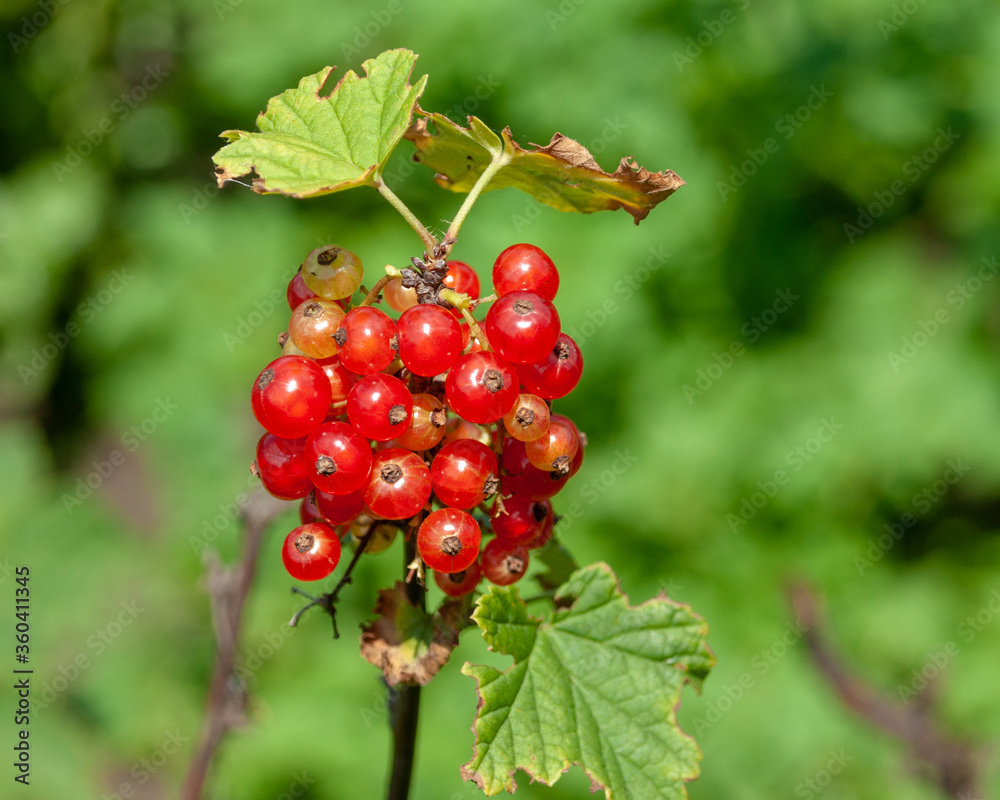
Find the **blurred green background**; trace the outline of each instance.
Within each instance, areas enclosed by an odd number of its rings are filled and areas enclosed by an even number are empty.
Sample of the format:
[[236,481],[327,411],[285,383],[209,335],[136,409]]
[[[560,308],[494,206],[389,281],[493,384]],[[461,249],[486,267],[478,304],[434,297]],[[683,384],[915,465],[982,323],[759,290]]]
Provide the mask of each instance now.
[[[236,506],[253,485],[246,471],[259,430],[249,410],[248,390],[287,321],[283,288],[305,253],[333,241],[360,254],[373,281],[384,263],[402,264],[419,251],[418,239],[374,191],[358,190],[305,202],[258,196],[235,184],[216,191],[210,159],[225,128],[250,129],[267,99],[328,64],[349,68],[389,47],[411,47],[430,81],[421,105],[459,119],[472,112],[495,128],[510,124],[517,141],[545,143],[556,130],[587,144],[607,170],[626,154],[653,170],[674,168],[689,183],[637,228],[622,211],[585,218],[557,213],[509,189],[482,197],[454,250],[487,280],[495,254],[517,240],[546,248],[563,274],[558,310],[587,357],[581,387],[558,406],[576,419],[591,441],[583,470],[557,499],[564,540],[581,562],[610,561],[636,603],[663,589],[707,617],[718,662],[701,698],[686,690],[680,720],[705,751],[693,798],[938,798],[915,774],[904,748],[843,709],[811,664],[784,597],[788,580],[807,579],[825,596],[835,642],[856,671],[895,699],[936,671],[944,728],[986,745],[1000,734],[1000,358],[1000,227],[1000,7],[985,0],[734,2],[348,2],[4,0],[0,54],[0,499],[4,664],[13,660],[13,567],[30,565],[34,696],[32,787],[5,796],[47,798],[174,797],[199,732],[214,643],[204,579],[204,552],[237,553]],[[354,631],[400,566],[398,551],[365,559],[341,605],[339,642],[318,615],[291,634],[284,624],[296,606],[277,551],[294,509],[267,536],[243,639],[254,721],[222,745],[209,794],[224,799],[380,797],[389,746],[378,673],[359,658]],[[459,799],[478,795],[458,774],[471,754],[474,687],[458,666],[490,657],[472,633],[425,693],[414,797]],[[461,200],[436,188],[403,142],[387,173],[389,182],[425,222],[443,229]],[[583,772],[574,768],[553,789],[521,783],[521,797],[590,797]],[[1000,790],[995,762],[984,762],[983,787]],[[13,693],[4,688],[4,730],[12,732]]]

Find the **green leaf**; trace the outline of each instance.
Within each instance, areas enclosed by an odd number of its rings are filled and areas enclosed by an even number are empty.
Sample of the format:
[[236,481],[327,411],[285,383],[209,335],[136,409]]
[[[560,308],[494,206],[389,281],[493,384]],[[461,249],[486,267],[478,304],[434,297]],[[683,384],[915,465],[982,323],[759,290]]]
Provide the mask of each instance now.
[[514,656],[514,664],[504,672],[488,666],[465,664],[462,672],[477,679],[480,702],[474,725],[476,738],[474,758],[462,768],[463,778],[474,781],[488,796],[517,789],[512,775],[517,768],[549,785],[572,765],[581,765],[596,789],[603,788],[607,798],[652,800],[687,797],[685,782],[697,777],[700,752],[693,740],[678,729],[675,716],[683,683],[690,680],[698,692],[715,659],[706,645],[707,625],[688,608],[662,596],[632,608],[607,564],[595,564],[577,571],[559,590],[556,597],[572,604],[551,613],[545,622],[530,617],[516,589],[494,587],[479,600],[473,616],[491,650]]
[[373,183],[410,124],[414,107],[426,84],[426,75],[411,86],[408,81],[417,56],[407,49],[388,50],[363,64],[366,75],[363,79],[349,70],[327,96],[320,95],[334,67],[303,78],[296,89],[290,89],[271,99],[256,123],[260,132],[226,131],[221,135],[231,142],[214,155],[218,184],[255,172],[252,189],[259,193],[279,193],[301,198],[326,194]]
[[602,170],[588,150],[577,141],[556,133],[545,147],[523,148],[514,141],[508,127],[498,135],[476,117],[468,117],[469,127],[465,128],[441,114],[427,114],[421,111],[424,116],[416,120],[405,135],[417,148],[416,160],[435,170],[437,184],[457,192],[469,192],[479,177],[495,157],[502,153],[510,154],[510,161],[487,186],[485,192],[513,185],[543,203],[560,210],[585,213],[622,208],[632,215],[637,224],[648,215],[650,210],[685,183],[674,171],[652,173],[629,158],[622,158],[616,171],[611,174]]

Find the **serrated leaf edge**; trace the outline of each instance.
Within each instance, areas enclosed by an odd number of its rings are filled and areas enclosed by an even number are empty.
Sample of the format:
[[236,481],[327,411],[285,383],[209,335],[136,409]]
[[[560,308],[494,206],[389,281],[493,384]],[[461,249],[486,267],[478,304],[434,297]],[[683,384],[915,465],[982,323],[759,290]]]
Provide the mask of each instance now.
[[[603,571],[614,577],[616,594],[622,597],[627,610],[636,610],[658,601],[665,601],[674,606],[688,611],[695,619],[700,620],[698,630],[705,642],[705,648],[709,661],[709,671],[716,663],[716,657],[707,643],[709,624],[687,604],[680,603],[668,597],[662,589],[657,595],[635,606],[631,606],[628,594],[622,589],[620,579],[606,562],[596,562],[576,571],[562,586],[570,584],[577,574],[584,571]],[[461,673],[476,680],[477,706],[471,729],[474,736],[473,757],[460,768],[462,780],[474,782],[478,788],[489,796],[485,787],[485,778],[469,766],[477,760],[480,743],[475,725],[485,704],[480,679],[471,673],[469,668],[479,666],[466,661],[461,668]],[[681,706],[684,686],[689,683],[697,694],[701,697],[701,682],[686,674],[678,688],[678,699],[670,711],[670,722],[680,735],[692,744],[696,752],[695,764],[691,772],[680,776],[684,784],[693,781],[701,774],[699,763],[703,758],[703,752],[693,735],[683,730],[677,722],[677,712]],[[574,766],[579,766],[591,783],[591,794],[603,788],[606,800],[611,800],[611,790],[599,782],[583,763],[563,758],[561,774],[565,774]],[[512,794],[517,788],[515,773],[522,770],[532,781],[552,786],[558,778],[550,782],[541,777],[532,774],[519,765],[509,771],[503,789]],[[481,602],[487,595],[479,598],[473,617],[477,625],[482,629],[477,616]],[[515,586],[503,591],[512,590],[520,601],[520,596]],[[556,593],[555,598],[565,597],[560,588]],[[564,609],[558,609],[567,612],[572,610],[573,604]],[[676,669],[685,671],[681,665],[671,665]],[[495,670],[501,675],[506,674],[510,667],[503,671]],[[546,624],[547,620],[538,620],[538,626]],[[491,645],[488,650],[496,652]],[[491,593],[498,587],[491,587]],[[537,619],[528,614],[529,619]]]

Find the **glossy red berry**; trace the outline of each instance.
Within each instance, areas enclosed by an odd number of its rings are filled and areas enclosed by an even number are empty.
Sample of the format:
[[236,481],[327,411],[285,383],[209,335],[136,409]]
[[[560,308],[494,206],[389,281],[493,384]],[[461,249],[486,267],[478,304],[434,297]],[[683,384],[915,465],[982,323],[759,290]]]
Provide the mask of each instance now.
[[407,429],[412,411],[412,396],[404,383],[396,377],[383,374],[375,374],[361,378],[351,390],[347,399],[347,411],[351,424],[365,437],[379,441],[387,441],[400,435]]
[[450,260],[448,264],[447,272],[443,281],[444,285],[456,292],[466,294],[472,299],[478,299],[480,295],[480,280],[475,270],[465,262],[454,260]]
[[260,374],[254,384],[251,395],[251,405],[255,416],[262,426],[270,432],[282,438],[297,438],[307,435],[323,421],[330,406],[331,392],[330,382],[320,366],[309,358],[298,356],[282,356],[270,363]]
[[433,512],[426,517],[418,529],[416,542],[417,552],[426,564],[437,572],[454,573],[468,568],[478,559],[481,540],[481,532],[478,524],[470,514],[454,508],[445,508]]
[[350,391],[360,378],[357,374],[350,371],[342,364],[337,355],[317,362],[328,377],[331,388],[331,404],[337,404],[345,402]]
[[419,302],[415,289],[403,287],[402,278],[395,278],[387,283],[383,291],[384,297],[387,303],[391,308],[400,313],[415,305]]
[[493,438],[489,429],[485,427],[468,421],[456,415],[451,415],[448,420],[446,426],[446,432],[442,442],[446,444],[464,439],[472,439],[480,442],[488,446],[492,446]]
[[290,310],[294,311],[296,307],[304,301],[318,296],[304,283],[300,268],[289,282],[286,291],[286,300],[289,306]]
[[543,531],[547,517],[551,514],[551,504],[548,500],[536,501],[521,495],[514,495],[503,500],[503,511],[492,518],[493,528],[498,538],[513,544],[528,544],[535,540]]
[[364,492],[365,503],[374,515],[386,519],[405,519],[411,517],[424,507],[430,498],[432,488],[429,469],[423,460],[413,452],[402,448],[391,448],[375,454],[370,477]]
[[348,311],[334,335],[334,339],[339,347],[338,355],[342,364],[349,370],[359,375],[367,375],[379,372],[388,366],[396,358],[398,346],[396,338],[396,324],[387,314],[370,306],[361,306]]
[[431,394],[419,393],[412,396],[413,404],[409,426],[396,440],[399,446],[416,451],[427,450],[439,444],[446,434],[448,417],[444,404]]
[[329,523],[334,526],[347,524],[355,520],[364,510],[364,496],[363,489],[346,494],[332,494],[316,489],[313,494],[315,507],[320,516]]
[[541,437],[547,433],[550,419],[550,409],[543,399],[536,395],[522,392],[519,396],[516,404],[503,418],[505,429],[510,436],[522,442],[532,441]]
[[561,475],[553,471],[543,471],[532,465],[528,460],[524,449],[525,444],[512,439],[506,439],[503,454],[503,464],[505,472],[501,479],[501,490],[504,495],[513,494],[521,495],[536,500],[544,500],[552,497],[562,490],[568,481],[579,469],[583,461],[584,448],[580,446],[570,465],[569,473]]
[[458,320],[446,309],[437,305],[423,304],[411,307],[402,313],[397,324],[400,358],[409,371],[422,377],[430,377],[446,372],[460,356],[462,351],[462,333]]
[[491,449],[480,442],[470,439],[462,439],[442,447],[435,456],[431,466],[431,479],[434,493],[443,504],[457,509],[472,509],[498,490],[499,484],[497,458]]
[[527,391],[549,400],[561,398],[569,394],[579,382],[583,369],[583,360],[581,352],[573,339],[561,332],[555,345],[545,358],[535,363],[517,365],[516,369],[521,383]]
[[[480,281],[478,275],[473,268],[464,262],[458,261],[449,261],[447,272],[443,281],[444,286],[456,292],[468,295],[472,299],[478,299],[480,295]],[[456,308],[450,308],[449,312],[458,319],[462,319],[462,312]]]
[[470,565],[464,570],[452,573],[434,572],[435,584],[447,595],[451,597],[460,597],[472,592],[482,579],[482,571],[477,560]]
[[293,312],[290,319],[288,331],[291,341],[306,355],[312,358],[323,359],[335,355],[338,348],[334,335],[346,314],[337,302],[317,297],[302,302]]
[[461,356],[449,372],[445,383],[446,399],[453,410],[468,421],[480,424],[492,423],[501,418],[516,403],[519,392],[519,383],[516,372],[510,362],[492,351],[478,351]]
[[333,572],[339,561],[341,553],[341,545],[336,533],[330,526],[322,523],[308,523],[293,529],[285,538],[282,551],[282,557],[285,568],[294,579],[305,581],[311,581],[323,579]]
[[327,522],[320,513],[316,505],[315,496],[315,489],[313,489],[307,495],[303,497],[299,505],[299,516],[301,524],[307,524],[313,522]]
[[534,293],[519,291],[502,296],[490,306],[484,324],[484,331],[492,347],[507,360],[515,364],[533,363],[543,360],[556,344],[560,333],[560,318],[551,302]]
[[484,578],[497,585],[509,585],[521,579],[527,570],[529,563],[528,548],[523,544],[510,543],[497,537],[489,541],[483,550],[480,559],[480,563]]
[[256,457],[253,468],[267,491],[274,496],[284,500],[291,500],[305,497],[312,488],[308,466],[304,456],[305,437],[290,439],[282,438],[266,432],[258,442],[256,449]]
[[367,483],[372,468],[373,458],[369,442],[350,425],[339,421],[325,422],[307,437],[304,450],[304,457],[311,470],[310,476],[317,489],[333,494],[348,494],[362,489]]
[[554,472],[560,475],[568,475],[572,462],[580,445],[579,435],[575,425],[562,415],[554,414],[550,416],[550,423],[547,433],[541,437],[525,444],[525,453],[530,463],[541,470]]
[[502,296],[515,291],[531,291],[550,301],[554,300],[559,286],[559,278],[557,269],[549,257],[539,248],[531,244],[519,243],[506,248],[497,258],[493,266],[492,279],[497,295]]
[[554,526],[556,519],[551,507],[551,502],[547,501],[542,501],[548,505],[548,511],[545,522],[541,531],[536,538],[526,544],[529,549],[539,549],[545,546],[553,536],[554,530]]

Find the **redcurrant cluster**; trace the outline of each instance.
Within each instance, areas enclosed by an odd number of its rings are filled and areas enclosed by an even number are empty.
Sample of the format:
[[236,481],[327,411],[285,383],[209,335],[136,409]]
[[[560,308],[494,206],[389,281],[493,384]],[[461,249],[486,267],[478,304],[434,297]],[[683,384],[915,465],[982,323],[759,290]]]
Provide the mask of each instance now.
[[[583,364],[577,344],[562,331],[553,301],[560,281],[555,266],[542,250],[526,243],[505,248],[493,265],[494,296],[481,302],[478,274],[464,262],[445,259],[443,249],[414,263],[414,269],[394,270],[360,305],[350,305],[362,282],[363,266],[356,254],[329,245],[312,251],[286,289],[291,316],[287,333],[281,334],[282,355],[260,372],[250,395],[255,417],[267,431],[258,442],[253,469],[271,495],[288,500],[301,499],[301,523],[285,539],[282,554],[286,569],[296,580],[319,580],[331,574],[340,559],[342,538],[375,553],[388,547],[401,529],[416,537],[416,550],[445,594],[458,597],[471,591],[483,577],[500,586],[515,582],[527,571],[530,550],[548,542],[555,520],[550,500],[581,467],[585,440],[569,417],[551,412],[551,402],[570,393],[580,380]],[[399,316],[396,320],[368,303],[377,302],[379,288]],[[469,312],[486,300],[493,301],[481,325]]]

